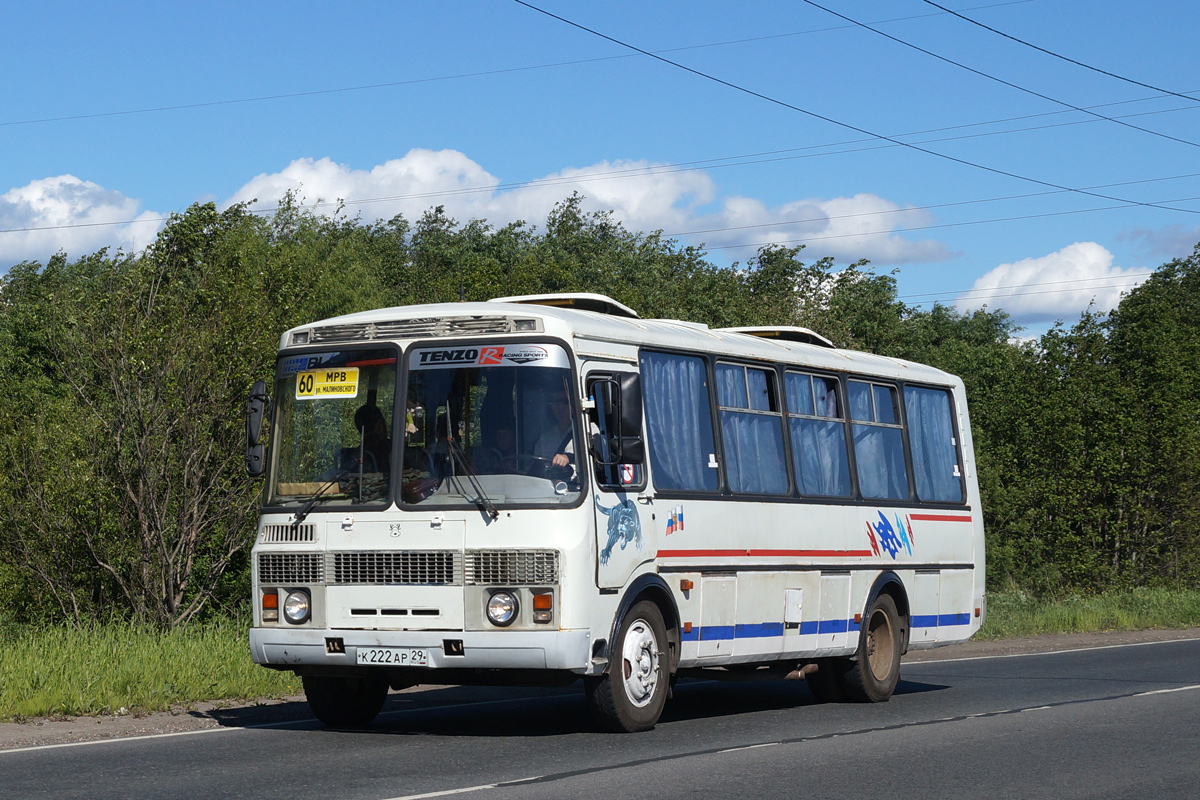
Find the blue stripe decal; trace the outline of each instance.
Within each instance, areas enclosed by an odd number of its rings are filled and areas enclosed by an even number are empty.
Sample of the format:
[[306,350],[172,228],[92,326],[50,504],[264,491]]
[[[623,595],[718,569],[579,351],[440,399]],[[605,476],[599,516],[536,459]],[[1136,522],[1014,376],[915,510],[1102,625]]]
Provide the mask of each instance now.
[[701,640],[707,641],[720,640],[728,640],[736,638],[736,631],[735,626],[709,626],[701,629]]
[[947,627],[962,625],[970,625],[972,616],[968,613],[962,613],[960,614],[926,615],[914,615],[911,619],[911,627],[916,628]]
[[736,626],[736,638],[753,638],[778,637],[783,635],[784,626],[783,623],[759,623],[757,624],[740,624]]
[[[682,641],[709,641],[782,637],[785,631],[784,623],[776,622],[703,627],[693,626],[692,631],[682,633]],[[850,620],[839,620],[803,621],[798,628],[799,635],[854,633],[861,630],[861,624]],[[914,628],[929,628],[967,625],[971,624],[971,615],[967,613],[935,615],[914,615],[909,624]]]

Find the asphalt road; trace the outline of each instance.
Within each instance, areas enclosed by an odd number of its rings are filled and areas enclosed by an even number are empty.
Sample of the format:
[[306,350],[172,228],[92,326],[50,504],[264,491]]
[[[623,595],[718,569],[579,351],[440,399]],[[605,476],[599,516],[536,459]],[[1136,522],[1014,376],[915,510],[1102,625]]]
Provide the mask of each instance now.
[[551,691],[456,688],[394,695],[374,727],[364,732],[327,731],[312,720],[245,728],[231,711],[226,727],[175,734],[0,751],[0,798],[78,798],[407,798],[427,796],[477,798],[648,797],[969,798],[1200,798],[1200,639],[1049,653],[905,663],[899,688],[890,703],[875,705],[817,705],[802,681],[737,683],[682,681],[656,730],[631,736],[594,733],[588,720],[579,688]]

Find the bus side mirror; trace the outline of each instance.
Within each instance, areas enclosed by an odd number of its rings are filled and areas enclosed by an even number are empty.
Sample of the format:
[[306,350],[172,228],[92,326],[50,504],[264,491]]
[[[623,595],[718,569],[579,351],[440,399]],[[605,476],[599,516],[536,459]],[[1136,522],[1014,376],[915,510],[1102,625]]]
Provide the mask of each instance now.
[[265,448],[260,439],[263,424],[269,401],[265,381],[259,380],[254,383],[245,407],[246,437],[246,469],[248,474],[253,477],[261,476],[265,470],[264,456]]
[[623,373],[618,376],[620,401],[617,409],[619,416],[618,436],[620,437],[620,463],[635,464],[643,464],[645,460],[645,447],[642,435],[643,416],[640,377],[639,373]]
[[597,463],[610,466],[617,464],[643,464],[645,459],[645,447],[641,436],[642,422],[642,405],[640,387],[640,376],[636,373],[623,373],[616,376],[603,377],[590,384],[590,395],[595,405],[594,420],[600,432],[592,438],[592,451]]

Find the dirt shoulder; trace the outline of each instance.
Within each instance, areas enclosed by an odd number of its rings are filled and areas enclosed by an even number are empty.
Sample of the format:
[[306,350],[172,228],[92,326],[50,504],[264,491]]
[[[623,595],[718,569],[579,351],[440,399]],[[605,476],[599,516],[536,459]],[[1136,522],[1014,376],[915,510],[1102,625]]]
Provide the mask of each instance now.
[[[166,712],[87,717],[38,718],[18,723],[0,723],[0,751],[24,748],[168,734],[187,735],[215,729],[273,726],[312,720],[302,695],[274,700],[259,700],[244,702],[227,701],[200,703]],[[1110,632],[1091,634],[1054,634],[990,641],[975,641],[929,650],[911,652],[905,656],[905,662],[1013,655],[1094,647],[1200,638],[1200,628]],[[414,687],[404,692],[424,691],[427,687]]]

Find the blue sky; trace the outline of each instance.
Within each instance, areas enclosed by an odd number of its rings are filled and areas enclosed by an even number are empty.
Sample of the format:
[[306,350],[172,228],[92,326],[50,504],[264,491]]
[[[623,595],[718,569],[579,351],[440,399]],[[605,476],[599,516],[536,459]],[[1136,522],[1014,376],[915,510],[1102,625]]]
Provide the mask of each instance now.
[[869,259],[878,271],[895,270],[903,299],[1006,308],[1033,333],[1060,317],[1072,321],[1090,301],[1106,310],[1147,272],[1200,242],[1200,64],[1194,42],[1200,11],[1194,2],[938,1],[1000,32],[1151,88],[1097,73],[1014,42],[919,0],[756,3],[676,2],[534,2],[545,10],[696,71],[654,59],[508,0],[486,2],[230,3],[9,3],[0,40],[4,78],[0,111],[0,269],[62,250],[73,258],[106,246],[135,250],[152,239],[164,216],[200,201],[256,200],[267,209],[289,188],[311,202],[345,200],[345,213],[371,219],[419,213],[440,203],[457,219],[542,224],[553,203],[578,190],[592,209],[611,209],[631,230],[656,230],[708,248],[713,262],[745,262],[763,242],[805,243],[804,258]]

